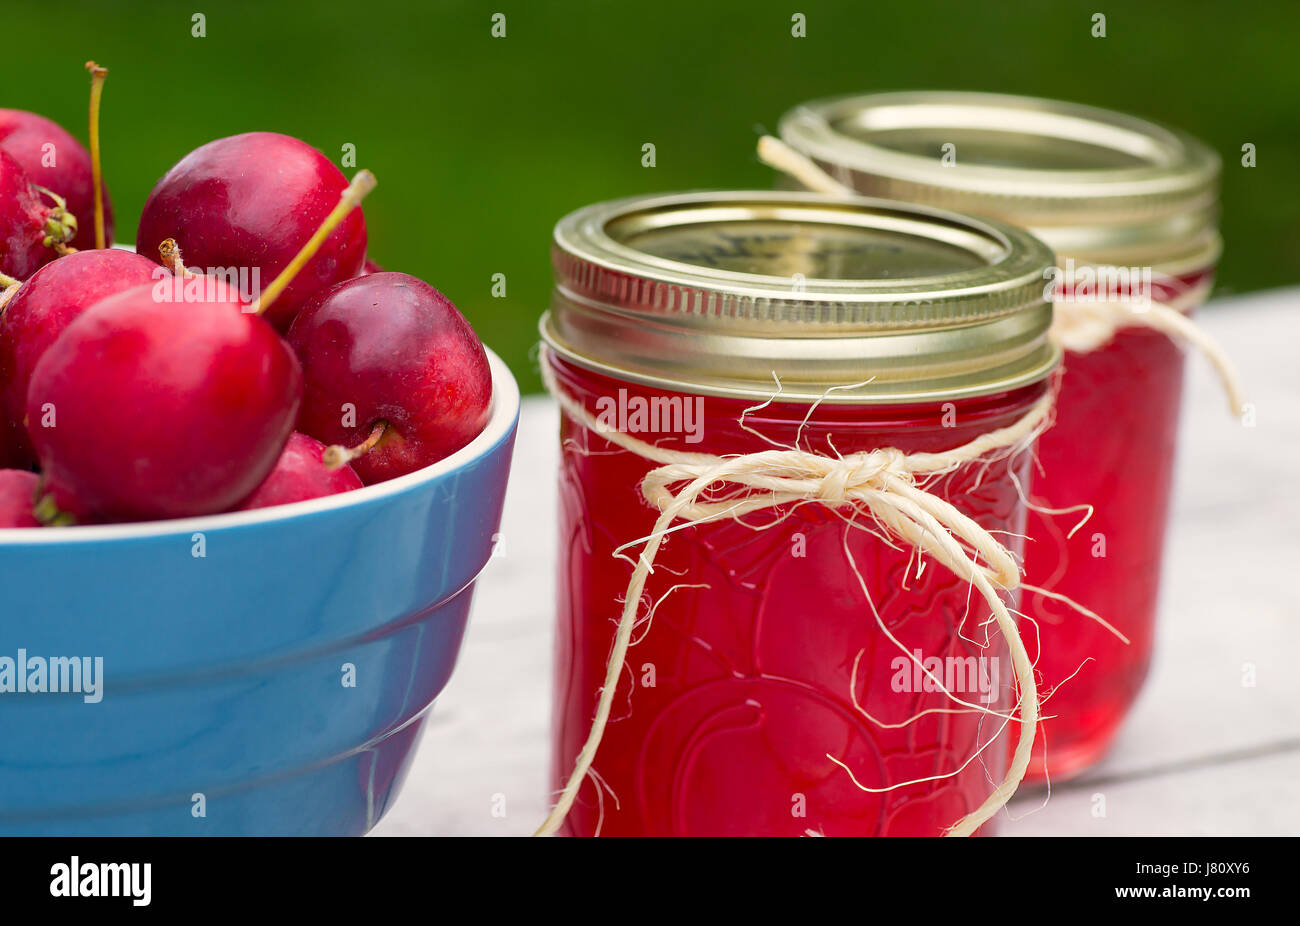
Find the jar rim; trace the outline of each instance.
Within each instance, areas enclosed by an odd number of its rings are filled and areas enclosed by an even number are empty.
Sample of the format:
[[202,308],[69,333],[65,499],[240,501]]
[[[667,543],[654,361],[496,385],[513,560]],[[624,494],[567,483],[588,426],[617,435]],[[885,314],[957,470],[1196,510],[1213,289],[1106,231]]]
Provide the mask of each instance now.
[[1203,245],[1216,226],[1220,158],[1211,148],[1185,132],[1122,113],[1082,104],[1020,96],[975,92],[915,91],[844,96],[806,102],[783,115],[778,129],[783,140],[858,192],[995,217],[1030,229],[1061,254],[1102,262],[1136,238],[1150,245],[1164,241],[1176,259]]
[[556,283],[551,310],[542,321],[542,337],[552,348],[582,366],[657,386],[749,398],[780,396],[794,401],[893,402],[998,392],[1044,378],[1056,364],[1058,355],[1048,340],[1051,251],[1022,228],[922,206],[864,198],[767,191],[706,191],[629,198],[582,208],[557,223],[552,252]]

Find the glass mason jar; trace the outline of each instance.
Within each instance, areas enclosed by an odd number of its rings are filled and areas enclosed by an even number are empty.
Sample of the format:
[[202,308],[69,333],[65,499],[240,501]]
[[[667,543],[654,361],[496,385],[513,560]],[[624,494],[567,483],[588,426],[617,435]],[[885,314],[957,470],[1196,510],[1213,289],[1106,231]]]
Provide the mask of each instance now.
[[1025,591],[1021,610],[1038,624],[1037,655],[1048,715],[1027,780],[1071,777],[1105,753],[1143,683],[1150,664],[1182,383],[1183,349],[1166,335],[1141,324],[1140,316],[1107,335],[1076,345],[1068,332],[1071,313],[1108,300],[1154,300],[1189,313],[1207,294],[1221,246],[1217,228],[1218,156],[1185,134],[1117,113],[1073,104],[993,94],[923,92],[867,95],[806,103],[782,117],[782,139],[853,190],[994,217],[1031,230],[1058,254],[1056,337],[1067,347],[1054,427],[1042,436],[1032,501],[1046,510],[1092,504],[1096,510],[1081,530],[1069,535],[1081,516],[1030,511],[1025,581],[1090,608],[1127,637],[1127,643],[1059,600]]
[[[838,202],[810,194],[739,192],[642,197],[584,208],[559,222],[554,241],[555,293],[541,327],[552,384],[611,428],[660,447],[719,457],[789,447],[829,456],[873,449],[942,452],[1018,420],[1045,395],[1060,354],[1047,337],[1051,314],[1041,278],[1054,259],[1041,241],[999,223],[882,201]],[[892,540],[851,508],[808,503],[676,527],[660,550],[645,588],[634,638],[593,768],[604,788],[588,779],[567,818],[566,832],[581,835],[937,835],[982,803],[1003,776],[1017,729],[988,711],[1007,713],[1015,704],[1013,671],[988,606],[966,581]],[[553,752],[553,781],[562,786],[590,729],[634,561],[657,516],[639,489],[654,464],[565,415],[561,427],[558,616]],[[1030,480],[1029,452],[957,467],[928,486],[1018,552],[1026,513],[1014,481]],[[957,695],[985,710],[964,709],[932,685],[909,653]]]

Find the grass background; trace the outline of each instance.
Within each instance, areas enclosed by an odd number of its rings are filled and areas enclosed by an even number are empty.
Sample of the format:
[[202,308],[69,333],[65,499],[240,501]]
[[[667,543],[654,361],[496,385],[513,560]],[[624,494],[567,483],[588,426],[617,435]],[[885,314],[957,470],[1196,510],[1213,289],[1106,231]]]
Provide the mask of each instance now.
[[[371,256],[387,268],[416,273],[447,293],[531,390],[539,387],[529,354],[550,287],[549,234],[558,217],[587,203],[643,192],[715,187],[771,187],[772,175],[752,154],[756,134],[801,100],[849,92],[898,89],[978,89],[1053,97],[1110,107],[1181,126],[1208,141],[1225,159],[1221,293],[1276,286],[1300,281],[1300,4],[1271,2],[972,2],[829,0],[481,0],[331,2],[278,0],[172,3],[5,0],[6,50],[0,61],[0,106],[37,110],[85,136],[88,58],[110,67],[101,129],[120,240],[131,241],[144,198],[158,177],[187,151],[215,137],[257,129],[297,134],[337,160],[347,142],[381,182],[366,204]],[[1257,146],[1258,167],[1240,167],[1241,145]],[[791,14],[807,16],[807,38],[791,37]],[[505,13],[507,37],[491,38],[490,16]],[[491,298],[491,277],[506,273],[507,298]],[[657,167],[640,166],[643,143],[657,145]],[[1091,37],[1092,15],[1107,15],[1107,37]],[[193,13],[206,16],[206,38],[191,36]]]

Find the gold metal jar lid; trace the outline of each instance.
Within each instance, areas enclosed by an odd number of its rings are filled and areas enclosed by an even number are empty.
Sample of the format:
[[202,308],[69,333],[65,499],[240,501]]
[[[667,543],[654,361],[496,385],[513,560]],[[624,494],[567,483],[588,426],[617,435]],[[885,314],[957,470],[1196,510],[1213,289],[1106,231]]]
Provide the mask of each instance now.
[[699,192],[631,198],[587,207],[562,219],[555,228],[553,254],[556,283],[551,309],[541,320],[542,338],[558,354],[587,369],[675,391],[766,399],[777,391],[785,400],[874,403],[936,400],[993,393],[1039,381],[1051,372],[1060,356],[1047,337],[1052,308],[1045,298],[1053,254],[1026,231],[1000,223],[903,203],[780,192]]
[[781,139],[856,191],[997,218],[1032,230],[1060,256],[1099,264],[1156,265],[1169,274],[1209,266],[1219,257],[1217,194],[1220,160],[1212,150],[1189,135],[1123,114],[1077,104],[1008,95],[954,92],[906,92],[873,94],[816,101],[792,109],[780,122]]

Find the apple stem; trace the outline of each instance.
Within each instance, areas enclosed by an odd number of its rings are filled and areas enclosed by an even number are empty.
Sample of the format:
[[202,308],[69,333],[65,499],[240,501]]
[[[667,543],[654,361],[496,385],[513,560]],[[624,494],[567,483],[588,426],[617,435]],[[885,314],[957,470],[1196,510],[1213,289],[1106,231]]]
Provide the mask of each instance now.
[[322,461],[328,470],[336,470],[368,452],[376,446],[383,436],[388,426],[387,420],[380,419],[374,424],[368,437],[359,444],[352,448],[339,445],[332,445],[326,448],[322,456]]
[[89,113],[89,134],[94,202],[94,219],[95,247],[103,250],[106,246],[99,129],[99,116],[103,86],[108,70],[99,66],[93,61],[88,61],[85,66],[91,75],[91,89]]
[[174,238],[169,238],[161,242],[158,249],[163,265],[179,278],[188,278],[196,275],[184,265],[179,245]]
[[285,268],[262,293],[250,310],[255,314],[263,314],[303,267],[315,254],[333,230],[365,197],[378,184],[375,176],[368,170],[361,170],[356,174],[347,188],[341,194],[339,202],[312,236]]

